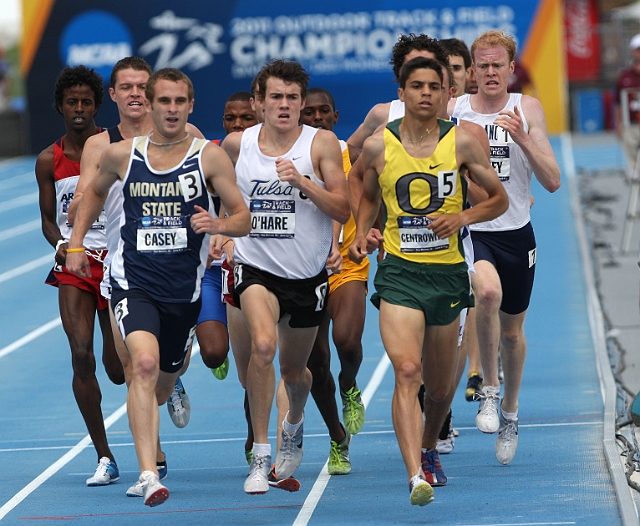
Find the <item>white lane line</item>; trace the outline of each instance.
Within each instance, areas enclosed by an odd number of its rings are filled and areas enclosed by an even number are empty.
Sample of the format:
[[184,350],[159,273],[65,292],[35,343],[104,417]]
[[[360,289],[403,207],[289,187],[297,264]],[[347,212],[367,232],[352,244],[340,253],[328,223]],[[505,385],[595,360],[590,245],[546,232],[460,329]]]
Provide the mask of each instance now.
[[47,323],[16,341],[0,350],[0,358],[1,358],[11,353],[45,333],[61,325],[61,318],[57,316],[57,318]]
[[24,206],[30,205],[34,203],[38,202],[39,196],[39,192],[35,192],[29,194],[5,201],[0,203],[0,212],[3,212],[15,209]]
[[[0,521],[33,492],[92,443],[89,435],[87,435],[69,451],[16,494],[0,508]],[[108,417],[104,422],[106,430],[118,420],[126,413],[126,403]]]
[[[306,526],[311,518],[316,507],[331,477],[327,471],[328,460],[326,461],[319,475],[294,522],[292,526]],[[362,394],[362,400],[365,407],[367,407],[380,384],[388,368],[391,363],[386,353],[385,353],[378,364],[368,384]]]
[[41,227],[41,219],[37,219],[18,226],[0,232],[0,241],[2,241],[28,233],[37,230]]
[[[212,438],[204,439],[163,440],[161,444],[166,445],[204,444],[246,441],[246,437],[239,437]],[[73,446],[34,446],[31,447],[0,448],[0,453],[17,452],[68,450]],[[520,424],[518,428],[551,427],[580,426],[591,426],[595,427],[602,426],[602,422],[569,422],[565,423],[541,424]],[[367,436],[396,434],[392,428],[387,430],[369,431],[361,431],[357,436]],[[319,438],[326,439],[330,435],[327,433],[316,433],[314,434],[305,434],[304,439]],[[120,443],[110,443],[110,448],[129,447],[134,447],[134,442],[124,442]],[[478,429],[474,426],[466,426],[460,427],[456,426],[457,431],[474,431]],[[276,436],[270,436],[269,440],[275,440]],[[112,437],[113,433],[107,434]]]
[[0,274],[0,283],[4,282],[19,276],[37,268],[47,265],[54,266],[54,258],[53,254],[49,254],[31,261],[20,266]]
[[[0,508],[0,521],[34,491],[55,474],[63,467],[72,460],[88,446],[92,442],[88,434],[69,451],[16,494]],[[104,421],[105,432],[127,412],[126,403],[121,406]],[[198,343],[193,344],[191,356],[192,358],[199,353],[200,349]]]
[[20,186],[31,182],[35,182],[35,175],[33,170],[19,175],[7,178],[0,181],[0,189],[3,190]]

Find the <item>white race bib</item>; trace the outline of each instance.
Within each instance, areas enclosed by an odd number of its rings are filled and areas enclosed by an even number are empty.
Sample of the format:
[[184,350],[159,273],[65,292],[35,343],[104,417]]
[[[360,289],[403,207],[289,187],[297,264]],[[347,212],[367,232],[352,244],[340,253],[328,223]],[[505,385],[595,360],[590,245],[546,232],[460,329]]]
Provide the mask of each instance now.
[[182,217],[156,217],[144,217],[139,220],[137,231],[137,251],[145,253],[174,253],[186,251],[188,243],[186,222],[188,218]]
[[264,200],[252,199],[250,202],[250,208],[252,225],[250,237],[276,238],[294,238],[295,234],[295,200]]
[[433,221],[424,216],[400,216],[398,219],[398,226],[400,238],[400,250],[405,253],[430,252],[449,249],[449,239],[441,239],[431,230],[426,227]]

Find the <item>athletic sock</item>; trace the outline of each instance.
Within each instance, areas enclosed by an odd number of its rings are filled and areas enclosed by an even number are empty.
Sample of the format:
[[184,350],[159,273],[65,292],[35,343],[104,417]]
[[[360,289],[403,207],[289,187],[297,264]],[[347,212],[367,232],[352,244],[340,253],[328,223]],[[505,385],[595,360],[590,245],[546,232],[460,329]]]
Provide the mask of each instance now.
[[283,427],[286,432],[291,435],[295,433],[299,428],[302,424],[304,420],[304,415],[301,419],[297,424],[291,424],[288,420],[289,412],[287,412],[287,414],[284,419],[283,422]]
[[509,413],[503,410],[502,411],[502,415],[508,420],[514,421],[518,419],[518,411],[517,411],[513,413]]
[[254,442],[253,445],[253,450],[254,456],[258,456],[258,455],[262,456],[271,455],[271,444],[258,444]]

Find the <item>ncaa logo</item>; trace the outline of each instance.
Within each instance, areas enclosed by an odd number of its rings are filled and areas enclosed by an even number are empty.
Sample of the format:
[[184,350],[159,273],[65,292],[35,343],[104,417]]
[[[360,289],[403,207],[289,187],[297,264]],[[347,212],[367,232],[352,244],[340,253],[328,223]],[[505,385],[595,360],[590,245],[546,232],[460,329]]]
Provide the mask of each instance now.
[[133,55],[133,40],[130,30],[122,20],[113,14],[102,10],[92,10],[84,12],[70,20],[62,32],[59,44],[59,51],[61,60],[64,64],[72,67],[81,64],[94,69],[107,81],[116,62],[122,58]]
[[147,227],[151,225],[151,219],[148,217],[144,217],[141,219],[141,223],[143,227]]

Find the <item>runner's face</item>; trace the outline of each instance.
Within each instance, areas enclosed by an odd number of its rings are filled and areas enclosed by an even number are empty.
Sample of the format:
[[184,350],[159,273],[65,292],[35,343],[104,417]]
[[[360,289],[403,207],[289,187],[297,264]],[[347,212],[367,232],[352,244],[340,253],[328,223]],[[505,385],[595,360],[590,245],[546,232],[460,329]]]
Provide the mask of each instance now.
[[134,120],[144,117],[148,112],[148,106],[145,94],[146,85],[149,78],[149,72],[131,69],[124,69],[117,72],[115,88],[110,88],[109,92],[112,99],[117,105],[119,114]]
[[265,99],[263,104],[265,123],[282,131],[288,131],[298,126],[301,110],[304,103],[301,94],[301,88],[298,84],[289,82],[273,77],[269,77],[266,82]]
[[62,113],[65,123],[66,129],[81,132],[87,129],[94,124],[94,116],[97,111],[95,106],[94,93],[90,87],[84,84],[80,84],[63,90],[62,106],[59,108]]
[[151,105],[151,113],[154,125],[154,134],[158,133],[167,138],[174,138],[184,133],[189,114],[193,111],[194,100],[189,101],[188,96],[188,87],[186,83],[182,81],[176,82],[164,79],[160,79],[155,85],[154,99]]
[[462,56],[456,55],[449,55],[449,63],[453,73],[453,77],[455,81],[455,92],[454,96],[457,97],[464,95],[466,83],[467,75],[467,70],[465,69],[464,60]]
[[446,120],[450,119],[447,110],[447,104],[450,99],[454,96],[454,89],[451,85],[447,68],[443,67],[442,69],[443,79],[443,97],[439,112],[438,113],[438,117]]
[[225,104],[223,119],[223,126],[227,134],[234,132],[241,131],[258,123],[256,114],[249,101],[232,101]]
[[509,62],[509,57],[506,49],[501,46],[475,50],[474,68],[478,86],[478,91],[488,99],[494,99],[499,97],[506,93],[508,84],[509,76],[513,73],[514,65],[513,61]]
[[333,110],[331,103],[326,95],[322,93],[315,93],[307,96],[305,106],[301,112],[300,123],[316,128],[326,129],[332,131],[334,126],[337,122],[338,118],[338,112]]
[[400,99],[405,103],[405,112],[424,119],[429,119],[437,115],[440,110],[443,96],[443,88],[438,74],[434,70],[427,68],[418,68],[412,72],[406,82],[405,87],[398,90]]
[[475,72],[472,65],[468,70],[467,80],[465,88],[465,93],[472,94],[476,94],[478,91],[478,87]]

